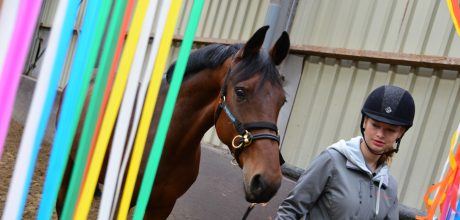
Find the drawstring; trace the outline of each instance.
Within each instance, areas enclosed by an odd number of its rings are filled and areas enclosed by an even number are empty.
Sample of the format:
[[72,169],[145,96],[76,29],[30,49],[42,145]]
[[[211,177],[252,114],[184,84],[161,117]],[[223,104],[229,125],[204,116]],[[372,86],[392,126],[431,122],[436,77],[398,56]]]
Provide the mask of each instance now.
[[377,195],[376,209],[375,213],[376,217],[379,213],[380,198],[380,194],[383,181],[383,178],[381,178],[379,182],[379,185]]

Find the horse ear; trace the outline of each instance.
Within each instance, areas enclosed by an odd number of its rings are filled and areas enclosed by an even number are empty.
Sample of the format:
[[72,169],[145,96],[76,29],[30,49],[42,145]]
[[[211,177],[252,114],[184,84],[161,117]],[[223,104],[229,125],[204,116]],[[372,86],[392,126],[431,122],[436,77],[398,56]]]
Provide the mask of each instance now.
[[260,28],[259,28],[247,42],[244,47],[241,54],[241,58],[244,58],[258,53],[263,44],[267,31],[269,28],[269,26],[264,26]]
[[279,65],[284,59],[287,55],[289,50],[290,45],[290,41],[288,33],[285,31],[284,30],[282,34],[275,44],[270,50],[270,56],[273,61],[276,65]]

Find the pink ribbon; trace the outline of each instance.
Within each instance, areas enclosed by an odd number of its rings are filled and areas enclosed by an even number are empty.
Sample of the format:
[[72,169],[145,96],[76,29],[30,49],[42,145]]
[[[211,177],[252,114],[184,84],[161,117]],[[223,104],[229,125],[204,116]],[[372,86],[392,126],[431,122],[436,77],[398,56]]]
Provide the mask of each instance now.
[[23,0],[20,4],[15,26],[3,67],[1,68],[0,81],[0,159],[2,156],[3,150],[8,129],[14,105],[15,98],[20,79],[28,52],[41,6],[42,0]]

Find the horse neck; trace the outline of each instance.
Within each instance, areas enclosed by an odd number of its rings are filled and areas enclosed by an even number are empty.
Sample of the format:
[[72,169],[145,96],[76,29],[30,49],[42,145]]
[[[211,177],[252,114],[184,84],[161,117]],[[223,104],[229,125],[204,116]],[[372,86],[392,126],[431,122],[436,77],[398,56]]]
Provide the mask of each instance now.
[[222,82],[226,72],[225,68],[223,67],[218,69],[218,71],[209,69],[204,70],[191,76],[182,83],[181,90],[177,101],[175,114],[174,116],[176,120],[172,120],[179,125],[174,127],[182,130],[183,134],[186,134],[184,138],[190,137],[192,139],[197,138],[199,139],[189,141],[193,142],[200,142],[206,131],[214,125],[214,114],[216,107],[219,102],[219,96]]

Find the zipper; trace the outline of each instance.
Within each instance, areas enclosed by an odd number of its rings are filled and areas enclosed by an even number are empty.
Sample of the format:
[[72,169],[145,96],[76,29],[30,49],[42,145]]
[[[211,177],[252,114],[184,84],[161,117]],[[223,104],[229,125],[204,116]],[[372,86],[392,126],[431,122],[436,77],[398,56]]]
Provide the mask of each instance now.
[[372,179],[370,181],[370,196],[372,203],[372,211],[373,209],[372,213],[373,219],[376,219],[377,216],[376,203],[377,202],[373,195],[374,193],[374,183]]

